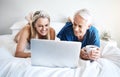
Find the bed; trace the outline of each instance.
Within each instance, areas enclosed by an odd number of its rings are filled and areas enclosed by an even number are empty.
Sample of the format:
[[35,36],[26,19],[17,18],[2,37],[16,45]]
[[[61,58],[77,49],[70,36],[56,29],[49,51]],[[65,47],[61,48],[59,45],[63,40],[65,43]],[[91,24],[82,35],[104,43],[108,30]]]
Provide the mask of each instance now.
[[[90,61],[86,61],[81,59],[79,61],[79,67],[77,68],[55,68],[39,66],[31,66],[31,62],[30,58],[18,58],[14,57],[16,47],[16,43],[13,40],[16,33],[21,29],[21,25],[25,24],[26,22],[26,21],[24,22],[18,22],[14,24],[11,28],[12,30],[12,34],[6,35],[1,35],[0,38],[0,53],[1,51],[0,58],[0,77],[120,77],[120,50],[117,46],[116,42],[111,41],[107,41],[101,40],[101,58],[96,61],[95,61],[91,63]],[[58,33],[60,29],[64,26],[64,23],[58,22],[52,22],[51,24],[54,29],[55,27],[56,33]],[[58,40],[57,37],[56,40]]]

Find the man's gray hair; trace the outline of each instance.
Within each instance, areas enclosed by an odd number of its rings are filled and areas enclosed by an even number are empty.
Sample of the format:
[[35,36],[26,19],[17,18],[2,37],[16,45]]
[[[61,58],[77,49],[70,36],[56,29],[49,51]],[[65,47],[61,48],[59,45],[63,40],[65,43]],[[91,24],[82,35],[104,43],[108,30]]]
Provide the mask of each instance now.
[[87,24],[91,24],[92,22],[92,17],[89,11],[90,10],[85,9],[82,9],[78,10],[75,14],[75,15],[79,15],[80,16],[85,20],[87,21]]

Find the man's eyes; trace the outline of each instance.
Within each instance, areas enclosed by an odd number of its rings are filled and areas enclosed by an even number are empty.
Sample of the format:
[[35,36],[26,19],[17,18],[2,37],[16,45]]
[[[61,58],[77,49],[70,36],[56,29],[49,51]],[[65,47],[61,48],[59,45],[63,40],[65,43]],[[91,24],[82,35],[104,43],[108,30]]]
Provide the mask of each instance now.
[[76,27],[77,25],[80,29],[82,26],[83,25],[72,24]]
[[47,27],[48,25],[49,24],[44,25]]
[[76,26],[78,25],[74,23],[73,25]]
[[79,25],[79,28],[83,27],[81,26],[83,25]]
[[42,25],[38,25],[38,27],[42,27]]

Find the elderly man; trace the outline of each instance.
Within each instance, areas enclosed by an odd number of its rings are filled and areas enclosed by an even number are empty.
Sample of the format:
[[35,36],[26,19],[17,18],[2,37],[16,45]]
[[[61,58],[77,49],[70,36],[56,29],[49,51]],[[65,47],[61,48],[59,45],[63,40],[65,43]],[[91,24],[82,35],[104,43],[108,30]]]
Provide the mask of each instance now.
[[[82,42],[82,47],[81,47],[82,49],[81,50],[80,57],[85,60],[97,60],[100,56],[100,49],[99,51],[100,44],[100,40],[98,30],[91,24],[92,22],[92,18],[88,10],[86,9],[80,9],[82,10],[78,10],[75,14],[73,20],[70,21],[72,22],[67,22],[65,25],[58,34],[57,37],[61,39],[59,40],[70,41],[75,41]],[[94,45],[98,47],[96,50],[91,50],[91,52],[89,53],[86,52],[86,48],[84,48],[88,45]]]

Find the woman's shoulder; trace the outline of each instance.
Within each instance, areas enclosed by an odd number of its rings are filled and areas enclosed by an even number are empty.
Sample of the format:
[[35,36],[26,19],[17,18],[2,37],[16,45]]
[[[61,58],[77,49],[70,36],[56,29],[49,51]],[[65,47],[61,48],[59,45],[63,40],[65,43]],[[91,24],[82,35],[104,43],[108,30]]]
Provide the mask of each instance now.
[[14,39],[15,42],[17,43],[18,42],[20,38],[24,37],[28,38],[30,34],[30,25],[26,24],[16,35]]
[[26,24],[23,28],[23,30],[30,30],[31,28],[29,24]]
[[31,27],[28,23],[27,26],[26,24],[22,31],[24,34],[25,35],[29,38],[31,34]]
[[25,33],[30,33],[31,29],[30,25],[26,24],[22,29],[20,32]]
[[55,29],[51,27],[50,26],[50,31],[55,32]]

